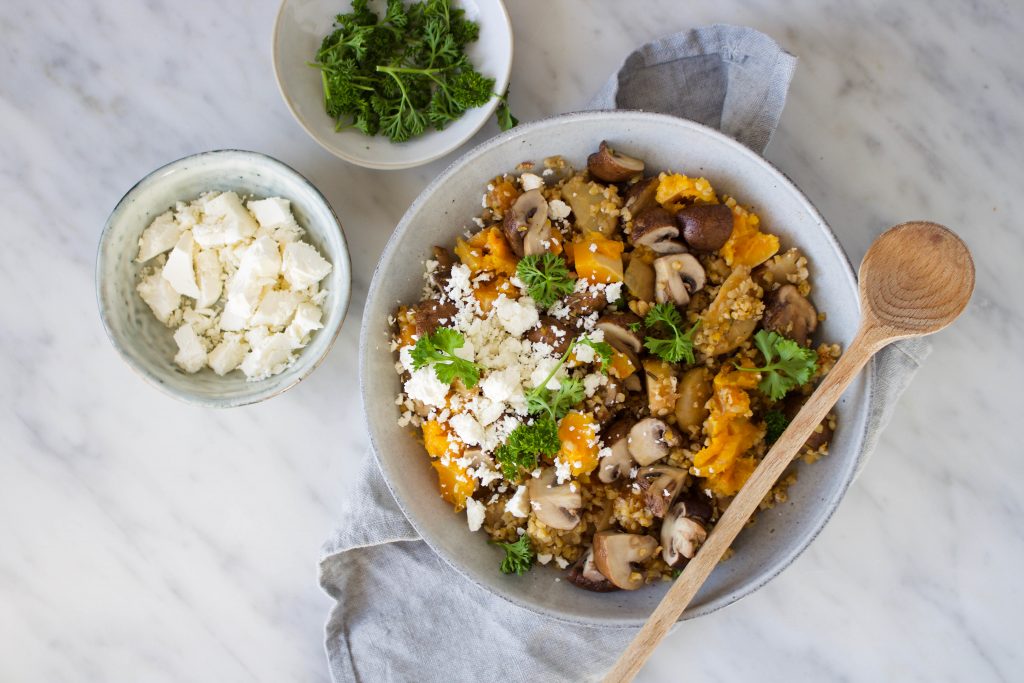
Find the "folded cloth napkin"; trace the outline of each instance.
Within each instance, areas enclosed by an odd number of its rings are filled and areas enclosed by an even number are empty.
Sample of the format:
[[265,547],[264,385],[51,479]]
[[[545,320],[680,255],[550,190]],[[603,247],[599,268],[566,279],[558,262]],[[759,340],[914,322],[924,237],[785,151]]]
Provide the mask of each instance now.
[[[367,457],[357,485],[342,513],[343,524],[325,544],[320,567],[320,584],[336,601],[326,626],[326,648],[331,675],[336,683],[351,681],[535,681],[592,680],[601,677],[634,634],[634,630],[570,625],[519,608],[467,581],[430,550],[403,515],[386,486],[374,460]],[[591,103],[591,109],[638,109],[669,113],[715,127],[761,153],[779,120],[796,60],[767,36],[749,28],[715,25],[664,37],[633,52]],[[876,378],[865,454],[871,451],[897,400],[928,351],[927,342],[906,342],[887,348],[875,360]]]

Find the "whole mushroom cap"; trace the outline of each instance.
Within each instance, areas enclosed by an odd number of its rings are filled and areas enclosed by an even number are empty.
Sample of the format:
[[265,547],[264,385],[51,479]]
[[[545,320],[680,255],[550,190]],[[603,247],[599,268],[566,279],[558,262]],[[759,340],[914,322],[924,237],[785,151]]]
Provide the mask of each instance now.
[[734,224],[734,217],[732,211],[726,204],[695,204],[682,207],[675,213],[675,219],[682,232],[687,245],[697,251],[708,252],[717,251],[727,242],[732,233]]

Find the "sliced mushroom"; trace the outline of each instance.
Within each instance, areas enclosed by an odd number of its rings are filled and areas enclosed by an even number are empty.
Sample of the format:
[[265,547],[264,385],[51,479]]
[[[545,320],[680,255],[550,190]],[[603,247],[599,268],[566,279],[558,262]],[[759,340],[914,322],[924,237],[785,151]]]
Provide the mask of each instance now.
[[418,304],[411,309],[411,314],[415,327],[416,334],[421,337],[434,333],[438,327],[449,323],[457,313],[457,307],[451,302],[442,303],[439,299],[429,299]]
[[645,506],[657,518],[663,518],[679,493],[688,473],[683,469],[666,465],[656,465],[643,468],[637,475],[637,482],[642,490]]
[[605,340],[614,348],[625,353],[639,354],[642,350],[643,342],[640,334],[631,328],[641,323],[641,319],[635,314],[628,312],[614,312],[603,316],[596,322],[596,327],[604,332]]
[[706,405],[712,394],[712,379],[710,371],[704,367],[696,367],[687,371],[681,376],[677,389],[678,396],[675,406],[676,425],[683,430],[702,426],[710,413]]
[[702,519],[695,510],[694,499],[681,500],[671,507],[665,516],[661,530],[662,557],[668,565],[677,568],[683,566],[694,557],[699,547],[707,539],[707,531],[705,525],[710,519],[710,506],[707,507],[707,516]]
[[675,213],[675,219],[682,232],[687,245],[696,251],[709,252],[716,251],[722,247],[732,234],[734,223],[732,211],[728,206],[721,204],[696,204],[682,207]]
[[599,571],[594,561],[594,554],[592,546],[584,553],[570,569],[567,576],[568,581],[578,587],[595,592],[611,592],[619,589]]
[[576,333],[570,328],[564,325],[557,319],[545,315],[540,317],[538,325],[525,333],[525,338],[534,343],[542,343],[552,347],[553,351],[557,354],[563,354],[568,348]]
[[452,267],[456,264],[456,260],[446,248],[439,246],[434,246],[432,249],[433,258],[438,264],[436,268],[432,274],[435,284],[440,285],[445,284],[449,280]]
[[678,380],[672,365],[659,359],[648,358],[643,361],[644,376],[646,380],[648,405],[651,414],[655,416],[666,416],[674,410],[678,397]]
[[600,460],[598,478],[605,483],[611,483],[617,481],[633,466],[634,462],[629,450],[628,438],[630,430],[636,421],[630,417],[623,417],[611,425],[604,436],[605,443],[610,444],[611,454]]
[[624,283],[631,295],[642,301],[649,302],[654,300],[655,282],[655,273],[652,265],[639,258],[634,251],[624,272]]
[[636,217],[647,208],[657,206],[656,195],[659,182],[658,178],[653,177],[641,180],[629,186],[626,191],[624,197],[624,209],[628,211],[631,216]]
[[644,577],[637,571],[634,565],[650,558],[655,552],[659,543],[651,536],[607,531],[595,533],[593,544],[594,563],[598,571],[617,587],[626,590],[635,590],[643,585]]
[[527,485],[532,509],[538,520],[551,528],[562,530],[571,530],[579,524],[582,505],[582,496],[577,485],[572,491],[569,484],[555,485],[555,471],[551,467],[542,472],[540,477],[528,479]]
[[568,180],[561,188],[561,196],[564,202],[569,205],[575,218],[575,226],[584,233],[598,232],[606,236],[610,236],[617,226],[618,219],[616,215],[602,210],[602,205],[606,200],[605,194],[607,188],[595,182],[588,181],[581,175],[577,174]]
[[503,223],[504,234],[513,250],[519,256],[544,253],[548,248],[543,244],[551,239],[551,223],[547,220],[548,205],[539,188],[524,193],[517,198],[505,216]]
[[808,299],[800,294],[798,289],[793,284],[786,284],[771,292],[765,298],[765,308],[762,324],[765,329],[793,339],[805,347],[818,325],[818,312]]
[[672,429],[662,420],[650,417],[639,421],[631,429],[627,440],[629,451],[635,461],[641,465],[649,465],[667,456],[671,448],[678,443],[678,438]]
[[680,306],[684,306],[689,302],[691,294],[703,288],[705,281],[705,271],[695,257],[689,254],[672,254],[658,258],[654,262],[655,276],[655,298],[658,303],[672,301]]
[[606,141],[601,141],[598,152],[589,155],[587,162],[588,170],[592,176],[600,180],[611,183],[623,182],[642,175],[644,170],[644,161],[617,152],[610,147]]
[[680,232],[673,215],[665,209],[660,207],[652,207],[644,210],[634,217],[633,229],[630,235],[631,242],[636,246],[645,246],[658,253],[667,254],[682,253],[686,251],[686,246],[677,240]]
[[570,316],[577,317],[586,316],[604,309],[608,304],[607,298],[603,291],[592,291],[590,289],[574,292],[565,298],[565,305],[569,312]]

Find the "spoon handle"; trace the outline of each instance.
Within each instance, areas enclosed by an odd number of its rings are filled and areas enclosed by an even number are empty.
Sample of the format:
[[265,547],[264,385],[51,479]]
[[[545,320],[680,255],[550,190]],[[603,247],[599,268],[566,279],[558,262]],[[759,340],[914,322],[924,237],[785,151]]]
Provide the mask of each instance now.
[[765,456],[723,514],[696,555],[688,564],[604,679],[606,683],[631,681],[692,599],[761,502],[808,438],[837,402],[843,392],[875,352],[886,343],[873,326],[862,326],[848,348]]

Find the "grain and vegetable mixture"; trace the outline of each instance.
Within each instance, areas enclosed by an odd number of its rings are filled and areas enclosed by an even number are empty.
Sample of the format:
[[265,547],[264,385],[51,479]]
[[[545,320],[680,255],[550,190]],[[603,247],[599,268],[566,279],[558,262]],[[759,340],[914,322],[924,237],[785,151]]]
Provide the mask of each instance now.
[[[507,552],[499,570],[520,575],[537,563],[567,568],[570,582],[591,591],[629,590],[672,576],[695,554],[706,535],[816,383],[840,355],[836,345],[810,343],[822,317],[811,302],[807,260],[796,247],[781,252],[779,239],[761,227],[758,217],[733,198],[717,194],[708,180],[667,171],[650,175],[643,161],[618,153],[603,142],[579,172],[559,156],[525,164],[487,184],[476,226],[449,250],[438,245],[426,263],[426,282],[421,302],[397,309],[393,321],[403,390],[397,400],[400,426],[415,428],[436,471],[441,496],[466,517],[470,531],[482,530]],[[836,422],[831,415],[803,448],[806,461],[825,454]],[[764,500],[763,507],[784,500],[792,473]]]

